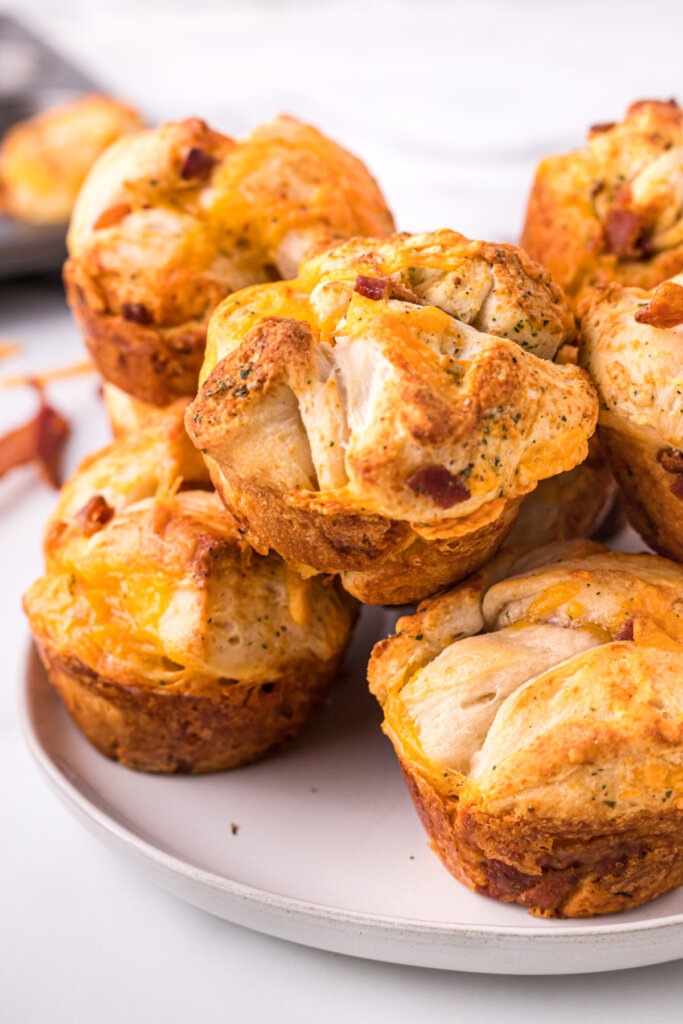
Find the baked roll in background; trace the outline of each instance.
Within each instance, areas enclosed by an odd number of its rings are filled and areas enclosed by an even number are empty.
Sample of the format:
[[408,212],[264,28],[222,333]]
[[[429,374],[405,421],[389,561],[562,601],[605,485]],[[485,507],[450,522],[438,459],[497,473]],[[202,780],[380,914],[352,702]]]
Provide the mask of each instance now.
[[276,555],[260,556],[250,550],[216,495],[208,489],[182,425],[184,402],[180,401],[131,435],[88,458],[64,488],[45,536],[46,573],[25,593],[24,605],[42,661],[76,724],[101,752],[132,768],[162,772],[205,772],[230,768],[255,760],[301,733],[326,694],[352,631],[356,605],[338,585],[325,585],[321,579],[303,580]]
[[584,459],[597,415],[597,399],[587,376],[578,367],[551,362],[560,346],[573,337],[574,321],[561,292],[546,272],[515,247],[468,240],[452,230],[416,235],[397,235],[384,242],[358,238],[304,262],[298,280],[250,288],[227,299],[212,316],[199,393],[185,416],[189,434],[206,458],[215,486],[257,550],[274,549],[303,572],[341,573],[344,587],[368,604],[398,604],[418,599],[468,574],[491,556],[512,525],[521,499],[542,479],[572,468]]
[[114,141],[143,129],[144,124],[138,112],[105,95],[91,94],[11,126],[0,142],[0,211],[20,220],[38,224],[59,224],[68,222],[78,193],[90,169],[97,159]]
[[617,478],[630,521],[651,547],[662,554],[683,562],[683,374],[683,274],[650,291],[614,284],[602,286],[579,305],[582,339],[580,360],[592,377],[600,396],[599,436]]
[[68,298],[93,360],[105,379],[142,401],[163,406],[179,396],[194,393],[203,355],[208,318],[217,303],[230,293],[254,283],[293,277],[306,250],[357,234],[385,235],[393,231],[393,220],[376,183],[361,161],[313,128],[288,117],[278,117],[238,142],[213,130],[198,118],[168,124],[113,145],[92,170],[79,196],[68,234],[69,257],[64,272]]
[[683,113],[675,101],[645,100],[631,104],[622,123],[597,124],[590,129],[586,146],[565,155],[549,156],[539,164],[529,200],[521,244],[532,257],[545,265],[572,300],[578,299],[602,280],[612,280],[631,286],[651,288],[683,269]]
[[384,709],[384,730],[393,743],[414,802],[433,845],[447,869],[474,891],[507,902],[516,902],[543,916],[580,917],[635,907],[683,883],[683,683],[680,670],[683,634],[683,568],[657,556],[620,554],[586,541],[552,545],[524,555],[507,548],[485,569],[452,590],[425,601],[414,615],[398,620],[396,634],[375,646],[369,668],[370,687]]

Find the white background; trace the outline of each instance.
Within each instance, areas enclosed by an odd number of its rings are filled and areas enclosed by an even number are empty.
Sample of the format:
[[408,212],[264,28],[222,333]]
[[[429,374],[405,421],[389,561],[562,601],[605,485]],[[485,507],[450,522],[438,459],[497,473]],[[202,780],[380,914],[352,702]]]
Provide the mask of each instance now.
[[[151,119],[199,115],[233,135],[280,111],[307,118],[360,154],[380,179],[401,227],[421,231],[447,225],[480,238],[516,239],[534,163],[544,153],[577,145],[589,123],[618,118],[632,98],[682,96],[683,7],[680,2],[518,2],[442,3],[430,0],[390,3],[211,3],[186,0],[156,5],[124,0],[53,3],[26,0],[15,10],[101,84],[144,109]],[[0,737],[0,1019],[7,1024],[222,1021],[475,1021],[680,1021],[683,973],[681,963],[579,978],[512,978],[443,973],[361,961],[290,945],[225,924],[158,891],[81,829],[48,792],[26,753],[17,723],[16,694],[27,637],[18,596],[40,571],[39,532],[55,497],[28,469],[0,481]],[[70,362],[83,351],[57,283],[43,282],[0,284],[0,336],[20,339],[22,355],[1,365],[0,375]],[[107,436],[93,377],[53,387],[52,396],[75,422],[67,468]],[[0,391],[0,431],[30,415],[33,399],[24,391]]]

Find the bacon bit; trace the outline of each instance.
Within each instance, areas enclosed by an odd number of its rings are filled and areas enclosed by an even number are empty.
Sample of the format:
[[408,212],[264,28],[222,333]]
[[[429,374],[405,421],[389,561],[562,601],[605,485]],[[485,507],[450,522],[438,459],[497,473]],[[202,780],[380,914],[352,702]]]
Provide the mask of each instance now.
[[603,229],[608,250],[621,258],[636,258],[642,255],[642,250],[639,246],[641,231],[641,225],[638,215],[631,210],[616,208],[608,210]]
[[353,291],[369,299],[377,301],[388,298],[391,283],[387,277],[372,277],[358,274],[355,280],[354,289]]
[[124,318],[129,321],[143,325],[147,325],[153,323],[153,316],[144,304],[136,302],[129,303],[123,303],[121,307],[121,311]]
[[676,474],[683,474],[683,452],[671,447],[660,450],[657,456],[657,460],[667,473]]
[[200,148],[192,147],[186,154],[181,164],[179,172],[180,177],[186,180],[191,179],[204,179],[208,178],[216,162],[215,158]]
[[632,641],[634,638],[634,626],[632,618],[627,618],[622,624],[615,636],[615,640],[622,641]]
[[49,370],[42,374],[29,376],[21,375],[7,377],[0,380],[0,385],[4,387],[16,387],[35,386],[39,388],[48,383],[82,374],[96,372],[91,362],[80,362]]
[[633,316],[636,321],[656,328],[663,329],[671,328],[683,323],[683,286],[668,281],[659,285],[655,290],[649,303],[639,308]]
[[673,483],[670,486],[670,492],[678,499],[683,501],[683,477],[677,476]]
[[389,296],[392,299],[396,299],[418,305],[428,305],[428,301],[420,297],[411,289],[403,284],[391,281]]
[[85,536],[90,536],[97,532],[110,521],[114,514],[114,510],[101,494],[94,494],[76,515],[75,518]]
[[432,465],[415,470],[406,481],[407,485],[416,493],[424,493],[439,507],[445,509],[467,500],[471,497],[469,489],[458,476],[451,474],[443,465]]
[[591,197],[595,197],[605,188],[605,183],[601,181],[596,181],[592,186],[590,192]]
[[62,450],[70,432],[69,424],[62,415],[46,403],[41,393],[41,404],[38,412],[34,418],[22,426],[10,432],[0,439],[0,478],[12,468],[37,461],[42,475],[53,487],[58,488],[60,484],[60,467]]
[[616,126],[616,122],[605,122],[592,125],[589,128],[589,135],[600,134],[606,132],[610,130]]
[[133,210],[129,203],[118,203],[104,210],[99,216],[93,225],[93,230],[98,230],[110,227],[117,224]]

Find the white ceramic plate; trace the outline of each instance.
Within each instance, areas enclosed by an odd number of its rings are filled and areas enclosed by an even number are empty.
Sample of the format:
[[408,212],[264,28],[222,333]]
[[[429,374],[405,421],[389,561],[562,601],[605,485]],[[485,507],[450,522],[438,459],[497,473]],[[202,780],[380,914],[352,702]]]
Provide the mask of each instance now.
[[365,669],[372,642],[391,631],[395,616],[379,609],[364,609],[358,632],[331,697],[308,735],[280,755],[237,771],[209,776],[151,776],[129,771],[97,754],[72,723],[33,652],[29,655],[22,697],[24,723],[31,750],[50,783],[72,812],[99,837],[137,861],[151,878],[180,897],[227,920],[286,939],[345,954],[414,965],[478,972],[528,974],[591,972],[651,964],[683,957],[683,888],[631,912],[585,921],[548,921],[531,917],[522,909],[477,896],[452,879],[429,848],[389,743],[379,731],[380,711],[366,689]]

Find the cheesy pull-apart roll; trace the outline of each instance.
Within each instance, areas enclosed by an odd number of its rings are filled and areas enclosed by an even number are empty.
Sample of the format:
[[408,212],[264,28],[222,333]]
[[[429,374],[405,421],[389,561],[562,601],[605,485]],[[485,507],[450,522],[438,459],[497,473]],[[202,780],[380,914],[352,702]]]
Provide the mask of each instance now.
[[683,112],[674,101],[642,101],[632,104],[622,122],[599,124],[590,129],[586,147],[563,155],[546,157],[539,165],[529,201],[521,244],[533,258],[544,264],[573,300],[583,294],[603,278],[634,286],[650,288],[683,269]]
[[0,145],[0,211],[21,220],[38,224],[67,223],[80,188],[94,162],[113,141],[143,129],[143,122],[136,112],[108,96],[92,94],[21,122],[8,129]]
[[483,571],[452,590],[423,602],[415,615],[398,620],[396,634],[375,646],[369,669],[370,687],[384,708],[384,730],[393,743],[414,802],[435,849],[449,871],[474,891],[507,902],[516,902],[543,916],[580,917],[635,907],[683,883],[683,568],[653,555],[624,555],[586,541],[552,545],[524,555],[507,549]]
[[162,406],[179,396],[194,393],[202,361],[208,317],[221,299],[246,285],[295,276],[300,259],[310,247],[359,234],[387,235],[394,224],[377,184],[361,162],[317,130],[288,117],[279,117],[238,142],[213,130],[198,118],[169,123],[113,145],[92,170],[79,196],[68,234],[69,257],[64,272],[68,298],[95,364],[106,379],[142,401]]
[[235,524],[213,491],[195,488],[202,471],[182,427],[182,400],[132,437],[121,439],[86,461],[65,486],[45,537],[46,574],[25,593],[24,605],[43,663],[78,727],[101,752],[132,768],[163,772],[204,772],[236,767],[262,756],[301,732],[328,689],[351,632],[355,615],[354,602],[337,586],[326,586],[318,579],[303,581],[277,555],[259,556],[246,547]]
[[397,235],[386,241],[358,238],[304,262],[297,280],[247,289],[226,300],[213,315],[199,393],[185,416],[189,434],[206,458],[215,486],[258,550],[274,549],[303,572],[338,572],[350,593],[371,604],[412,602],[464,576],[490,557],[511,526],[521,499],[542,479],[576,466],[585,458],[597,415],[597,400],[586,374],[575,366],[552,363],[556,350],[573,332],[573,318],[559,290],[544,271],[514,247],[471,241],[451,230],[419,235]]
[[683,274],[650,291],[613,284],[600,287],[579,305],[582,332],[581,361],[593,379],[600,397],[599,436],[620,486],[629,519],[647,542],[660,553],[683,562]]

